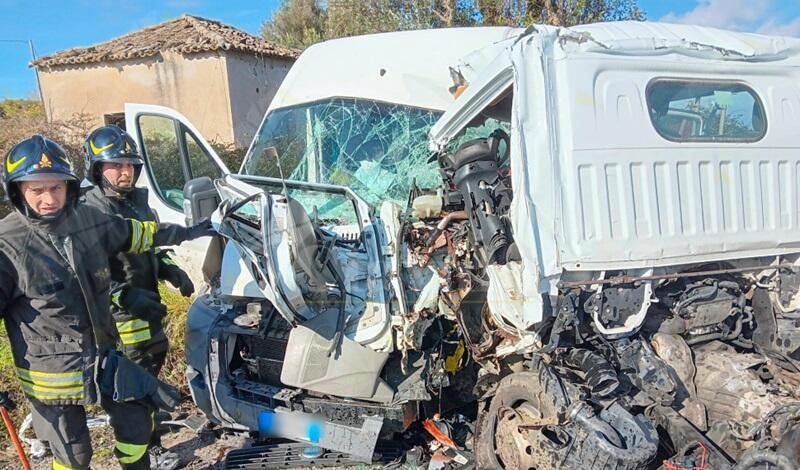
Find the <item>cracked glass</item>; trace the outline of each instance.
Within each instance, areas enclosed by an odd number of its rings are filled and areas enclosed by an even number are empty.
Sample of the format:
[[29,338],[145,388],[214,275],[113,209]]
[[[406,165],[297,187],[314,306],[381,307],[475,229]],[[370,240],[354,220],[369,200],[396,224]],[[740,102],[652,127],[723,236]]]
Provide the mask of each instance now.
[[283,176],[291,180],[347,186],[371,205],[390,200],[405,206],[413,183],[422,188],[438,187],[439,179],[436,162],[429,162],[428,132],[441,113],[437,111],[362,99],[335,98],[272,111],[264,122],[243,166],[243,174],[273,177],[281,177],[275,158],[269,158],[265,150],[271,146],[277,149]]

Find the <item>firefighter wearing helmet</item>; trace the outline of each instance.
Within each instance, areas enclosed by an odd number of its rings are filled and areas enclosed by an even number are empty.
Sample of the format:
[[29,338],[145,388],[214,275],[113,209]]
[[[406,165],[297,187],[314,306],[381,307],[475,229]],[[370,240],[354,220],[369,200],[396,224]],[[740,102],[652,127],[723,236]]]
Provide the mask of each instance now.
[[[187,297],[194,293],[194,287],[188,275],[173,261],[167,250],[150,250],[140,253],[120,253],[112,267],[112,312],[121,340],[120,348],[129,358],[157,376],[164,364],[168,349],[168,340],[164,330],[163,319],[168,309],[161,302],[158,288],[158,280],[165,280],[180,290],[181,294]],[[85,193],[86,203],[106,213],[142,220],[155,221],[156,216],[148,205],[148,189],[134,187],[144,163],[131,136],[117,126],[109,125],[91,131],[85,142],[84,147],[87,179],[95,186]],[[154,460],[165,462],[161,467],[168,468],[167,462],[177,463],[177,455],[164,450],[160,442],[160,433],[155,431],[150,451]]]
[[148,450],[152,432],[152,416],[156,408],[172,408],[178,400],[177,391],[116,351],[119,336],[109,311],[111,280],[110,263],[119,252],[146,252],[154,246],[171,245],[210,234],[212,229],[206,224],[188,228],[109,215],[93,207],[78,202],[79,192],[78,180],[63,149],[56,143],[39,135],[35,135],[13,146],[2,165],[2,187],[16,210],[0,221],[0,310],[10,342],[15,368],[23,391],[29,401],[37,437],[48,442],[53,453],[53,469],[88,469],[92,453],[84,405],[99,402],[109,414],[117,441],[114,452],[124,469],[150,469]]

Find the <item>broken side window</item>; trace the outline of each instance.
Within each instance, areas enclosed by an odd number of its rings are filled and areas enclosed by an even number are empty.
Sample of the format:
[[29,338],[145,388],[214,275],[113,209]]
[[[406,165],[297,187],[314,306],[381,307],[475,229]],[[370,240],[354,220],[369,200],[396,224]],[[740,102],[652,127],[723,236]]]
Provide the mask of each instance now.
[[661,136],[671,141],[682,142],[712,141],[723,142],[752,142],[762,139],[766,130],[766,119],[762,104],[755,92],[748,86],[738,82],[695,80],[657,79],[649,84],[646,93],[650,117],[655,128]]
[[[480,117],[462,130],[455,138],[451,140],[447,147],[448,153],[454,153],[464,144],[472,140],[486,138],[495,130],[500,129],[510,134],[511,131],[509,122],[492,118],[481,117]],[[506,151],[503,143],[498,151],[502,156]],[[507,161],[503,163],[507,164]]]
[[[513,92],[510,86],[499,96],[491,103],[481,110],[481,112],[470,121],[455,137],[451,139],[447,146],[447,154],[454,154],[461,146],[470,141],[476,139],[483,139],[489,137],[494,131],[499,129],[510,135],[511,133],[511,117],[513,106]],[[508,150],[503,142],[498,150],[500,155],[506,155]],[[509,165],[509,160],[507,159],[501,163],[504,167]]]
[[263,152],[273,145],[278,151],[282,173],[286,178],[292,180],[348,186],[368,203],[376,204],[389,199],[405,205],[413,182],[424,188],[437,187],[439,178],[436,162],[428,162],[429,156],[427,137],[430,129],[441,113],[437,111],[362,99],[336,98],[273,111],[266,119],[246,160],[243,170],[243,174],[274,177],[281,177],[276,161]]

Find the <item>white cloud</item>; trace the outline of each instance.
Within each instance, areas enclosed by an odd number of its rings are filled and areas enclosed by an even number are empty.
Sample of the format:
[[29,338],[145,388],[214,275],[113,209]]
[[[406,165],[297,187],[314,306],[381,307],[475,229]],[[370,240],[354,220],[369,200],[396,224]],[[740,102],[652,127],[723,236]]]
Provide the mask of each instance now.
[[799,17],[787,23],[781,23],[774,20],[770,20],[762,24],[757,30],[758,33],[773,35],[785,36],[800,37],[800,17]]
[[670,12],[660,21],[717,27],[727,29],[741,29],[742,25],[748,24],[763,18],[771,6],[773,0],[699,0],[697,5],[693,10],[680,14]]
[[800,17],[790,18],[784,18],[776,14],[775,0],[697,0],[697,6],[693,9],[683,13],[670,12],[659,20],[664,22],[688,24],[715,27],[732,30],[756,32],[775,35],[800,36]]

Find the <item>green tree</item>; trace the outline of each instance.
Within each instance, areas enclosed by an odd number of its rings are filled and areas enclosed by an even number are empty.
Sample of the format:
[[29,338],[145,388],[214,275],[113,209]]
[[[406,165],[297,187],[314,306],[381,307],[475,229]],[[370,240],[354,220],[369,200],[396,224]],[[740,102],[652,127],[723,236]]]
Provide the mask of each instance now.
[[490,25],[526,26],[533,24],[549,24],[559,26],[570,26],[581,24],[609,21],[632,20],[641,21],[646,19],[646,14],[638,5],[637,0],[475,0],[475,4],[483,20],[483,24]]
[[303,48],[318,41],[349,36],[381,32],[458,26],[485,25],[525,26],[542,23],[562,26],[607,21],[645,19],[645,14],[639,7],[636,0],[326,0],[283,0],[283,4],[262,27],[262,33],[265,38],[291,47]]
[[316,0],[284,0],[282,5],[275,11],[271,19],[262,24],[262,36],[270,41],[294,48],[304,48],[314,43],[319,42],[325,39],[325,27],[327,16],[326,9]]
[[328,0],[327,38],[341,37],[380,32],[474,25],[478,22],[477,11],[473,1],[457,0]]
[[292,47],[304,48],[316,42],[328,39],[381,32],[472,25],[478,23],[479,15],[474,0],[330,0],[323,2],[316,0],[284,0],[282,5],[262,27],[262,36],[266,39]]

